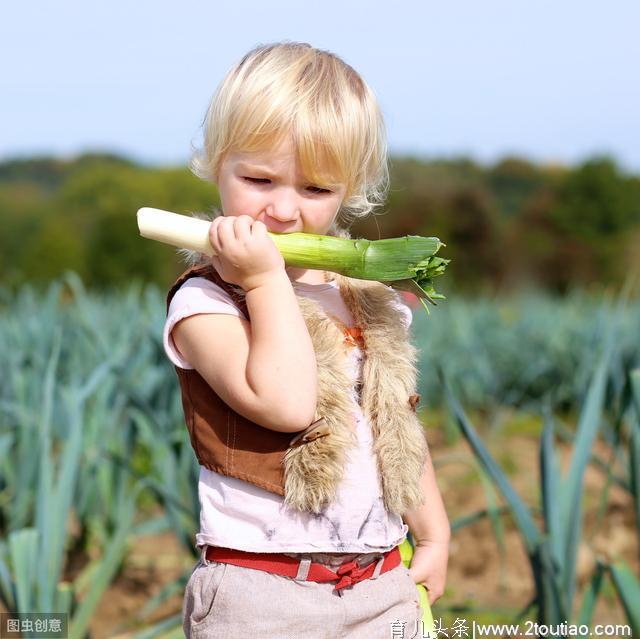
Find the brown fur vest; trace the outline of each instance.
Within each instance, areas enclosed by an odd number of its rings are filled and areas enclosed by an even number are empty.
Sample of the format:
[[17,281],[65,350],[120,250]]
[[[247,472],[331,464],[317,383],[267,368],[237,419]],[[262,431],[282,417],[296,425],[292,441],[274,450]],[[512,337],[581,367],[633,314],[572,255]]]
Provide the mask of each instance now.
[[[343,477],[349,451],[358,444],[354,427],[352,390],[354,382],[350,377],[343,331],[315,301],[297,294],[298,304],[313,343],[318,367],[317,420],[298,434],[273,431],[247,420],[224,403],[197,371],[175,367],[181,386],[183,408],[192,446],[200,464],[211,470],[246,481],[283,496],[287,505],[298,510],[318,513],[332,501]],[[424,503],[420,482],[428,452],[424,430],[414,408],[420,397],[416,394],[416,353],[393,302],[396,292],[382,283],[355,279],[334,274],[345,302],[362,333],[364,349],[360,402],[364,416],[371,425],[384,502],[388,511],[401,514]],[[249,318],[242,290],[222,280],[206,256],[180,249],[190,255],[195,263],[176,280],[167,295],[167,311],[173,295],[188,277],[206,277],[226,290]],[[334,229],[332,234],[348,237],[347,231]]]

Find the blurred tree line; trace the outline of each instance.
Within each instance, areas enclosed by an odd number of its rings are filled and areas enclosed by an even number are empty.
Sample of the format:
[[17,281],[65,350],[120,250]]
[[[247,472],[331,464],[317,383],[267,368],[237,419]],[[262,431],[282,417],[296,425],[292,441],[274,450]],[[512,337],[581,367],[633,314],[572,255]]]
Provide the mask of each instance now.
[[[572,286],[621,286],[628,274],[640,270],[640,177],[624,173],[612,158],[598,155],[575,167],[535,165],[522,158],[508,157],[487,168],[465,158],[430,161],[391,157],[391,189],[384,209],[350,226],[351,235],[373,239],[411,234],[438,237],[447,244],[438,255],[452,259],[442,283],[436,283],[436,289],[445,292],[451,288],[477,293],[480,289],[505,292],[526,284],[562,294]],[[216,187],[193,176],[186,167],[149,168],[111,154],[85,154],[69,161],[48,157],[8,160],[0,164],[0,219],[4,230],[0,238],[0,259],[3,285],[14,288],[27,280],[44,285],[67,269],[75,270],[89,288],[100,289],[112,288],[136,278],[166,286],[184,267],[173,248],[139,237],[135,213],[143,205],[187,214],[220,205]]]

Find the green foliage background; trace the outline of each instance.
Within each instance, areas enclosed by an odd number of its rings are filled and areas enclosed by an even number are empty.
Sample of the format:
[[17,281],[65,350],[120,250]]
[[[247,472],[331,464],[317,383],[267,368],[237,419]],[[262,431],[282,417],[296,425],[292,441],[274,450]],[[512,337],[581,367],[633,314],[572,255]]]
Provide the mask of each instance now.
[[[437,236],[447,244],[439,255],[453,259],[438,289],[477,292],[489,289],[504,292],[527,285],[562,294],[575,284],[583,287],[621,285],[628,273],[640,269],[637,247],[640,236],[640,177],[626,174],[610,156],[593,157],[575,167],[536,165],[522,158],[508,157],[491,166],[481,166],[466,158],[424,161],[413,158],[391,157],[391,189],[384,209],[351,225],[351,235],[374,239],[408,234]],[[146,240],[138,235],[135,212],[145,205],[186,214],[220,204],[216,187],[193,176],[186,167],[145,167],[121,157],[107,154],[86,154],[69,161],[48,157],[10,160],[0,163],[0,261],[4,284],[13,288],[26,281],[46,283],[68,269],[76,271],[89,288],[114,288],[135,278],[165,286],[183,267],[173,248]]]

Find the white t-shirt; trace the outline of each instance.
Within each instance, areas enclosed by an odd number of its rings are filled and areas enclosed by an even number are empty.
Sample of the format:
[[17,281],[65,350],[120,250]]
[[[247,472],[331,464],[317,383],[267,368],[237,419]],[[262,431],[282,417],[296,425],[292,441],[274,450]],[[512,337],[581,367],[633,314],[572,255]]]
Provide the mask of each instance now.
[[[386,552],[402,542],[408,529],[399,515],[387,511],[384,506],[375,456],[372,449],[372,435],[370,425],[362,413],[354,391],[352,395],[358,445],[352,452],[335,500],[319,514],[305,513],[285,507],[283,497],[247,482],[200,467],[199,483],[200,517],[200,531],[196,536],[196,547],[206,544],[256,552],[284,552],[295,553],[322,552],[355,553]],[[175,347],[170,331],[180,319],[200,313],[225,313],[248,319],[223,289],[206,278],[194,277],[184,282],[172,298],[165,323],[163,336],[165,353],[172,363],[183,369],[194,369]],[[348,327],[353,326],[353,319],[341,296],[336,280],[322,284],[292,283],[297,294],[319,301],[325,312],[336,317]],[[362,351],[352,342],[350,359],[352,373],[357,380],[362,362]],[[407,327],[411,324],[412,313],[397,294],[398,305]]]

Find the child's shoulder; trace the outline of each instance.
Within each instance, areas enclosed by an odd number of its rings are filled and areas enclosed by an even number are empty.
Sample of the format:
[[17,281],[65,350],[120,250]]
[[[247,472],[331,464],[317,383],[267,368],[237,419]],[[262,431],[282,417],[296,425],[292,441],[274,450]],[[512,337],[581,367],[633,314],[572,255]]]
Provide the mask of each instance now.
[[201,275],[195,275],[182,282],[175,294],[181,293],[186,295],[199,294],[210,294],[210,293],[231,298],[228,292],[220,285],[212,280]]
[[179,314],[183,316],[187,308],[192,314],[199,313],[227,313],[237,315],[247,319],[241,304],[226,288],[212,279],[201,274],[195,274],[180,283],[170,301],[167,315]]
[[163,331],[163,342],[166,355],[174,365],[184,369],[193,369],[194,367],[178,350],[173,340],[172,331],[176,324],[182,320],[194,315],[203,314],[215,314],[232,315],[247,320],[247,316],[225,289],[206,277],[195,275],[177,284],[169,303]]

